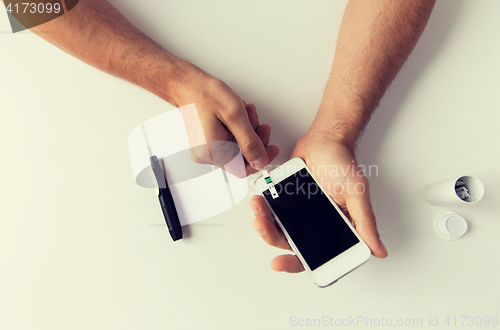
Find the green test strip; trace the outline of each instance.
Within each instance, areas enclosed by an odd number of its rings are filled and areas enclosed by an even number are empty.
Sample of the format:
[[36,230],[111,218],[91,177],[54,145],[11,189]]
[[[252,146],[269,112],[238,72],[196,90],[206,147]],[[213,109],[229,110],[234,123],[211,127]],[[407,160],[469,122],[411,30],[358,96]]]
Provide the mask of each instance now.
[[263,169],[261,172],[265,180],[265,181],[273,199],[278,198],[279,196],[270,176],[270,175],[267,170]]

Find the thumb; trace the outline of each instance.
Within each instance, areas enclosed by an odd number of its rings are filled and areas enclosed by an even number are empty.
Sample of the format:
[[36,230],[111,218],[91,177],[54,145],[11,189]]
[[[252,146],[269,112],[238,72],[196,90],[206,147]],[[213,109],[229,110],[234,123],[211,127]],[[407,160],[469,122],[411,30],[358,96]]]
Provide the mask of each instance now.
[[242,151],[243,156],[252,167],[259,169],[263,169],[269,162],[267,153],[264,144],[252,127],[246,111],[240,111],[239,113],[226,123],[225,123],[229,130],[233,135]]
[[356,226],[356,230],[370,248],[374,256],[380,258],[385,258],[388,254],[387,250],[381,240],[380,240],[375,217],[370,200],[369,193],[366,188],[362,194],[354,194],[349,196],[346,201],[346,205],[349,213]]

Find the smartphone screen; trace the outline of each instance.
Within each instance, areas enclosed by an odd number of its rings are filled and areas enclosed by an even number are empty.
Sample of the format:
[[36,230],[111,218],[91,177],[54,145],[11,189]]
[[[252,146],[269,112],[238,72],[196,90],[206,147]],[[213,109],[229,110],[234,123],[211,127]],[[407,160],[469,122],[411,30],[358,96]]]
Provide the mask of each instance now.
[[268,189],[263,192],[264,196],[284,227],[311,270],[314,270],[351,247],[360,242],[306,169],[304,168],[289,177],[274,185],[280,197],[273,199]]

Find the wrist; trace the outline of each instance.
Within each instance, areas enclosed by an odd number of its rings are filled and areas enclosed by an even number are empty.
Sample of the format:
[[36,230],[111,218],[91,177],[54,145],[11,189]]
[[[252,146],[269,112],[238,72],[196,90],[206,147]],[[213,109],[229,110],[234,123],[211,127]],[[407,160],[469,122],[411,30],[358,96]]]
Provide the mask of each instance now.
[[157,77],[158,81],[156,94],[168,102],[177,107],[190,103],[190,97],[187,95],[191,95],[203,85],[203,81],[206,77],[210,77],[208,74],[195,65],[180,59],[176,58],[168,63],[168,69],[162,72],[161,77]]
[[342,145],[347,149],[353,154],[355,153],[356,143],[357,139],[353,138],[349,136],[345,136],[344,134],[339,134],[339,130],[334,128],[327,129],[311,126],[304,136],[304,137],[313,141],[321,141],[325,142],[326,141],[331,144]]
[[347,147],[353,152],[357,141],[377,104],[365,97],[371,93],[364,93],[360,94],[352,91],[349,83],[346,83],[339,69],[333,69],[323,95],[319,109],[311,126],[310,131],[314,134],[319,134],[341,143]]
[[341,143],[351,151],[354,152],[358,138],[363,130],[365,121],[354,118],[355,111],[341,110],[338,108],[334,110],[327,111],[320,108],[314,120],[307,133],[309,135],[324,138],[337,143]]

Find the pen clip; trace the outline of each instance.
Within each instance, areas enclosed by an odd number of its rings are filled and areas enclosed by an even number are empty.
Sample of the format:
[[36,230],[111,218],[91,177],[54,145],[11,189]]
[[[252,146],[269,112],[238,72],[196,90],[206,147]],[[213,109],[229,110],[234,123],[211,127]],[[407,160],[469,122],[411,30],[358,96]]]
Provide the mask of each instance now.
[[154,155],[150,157],[150,159],[151,167],[155,176],[158,185],[158,189],[167,188],[167,181],[164,173],[162,168],[156,155]]

